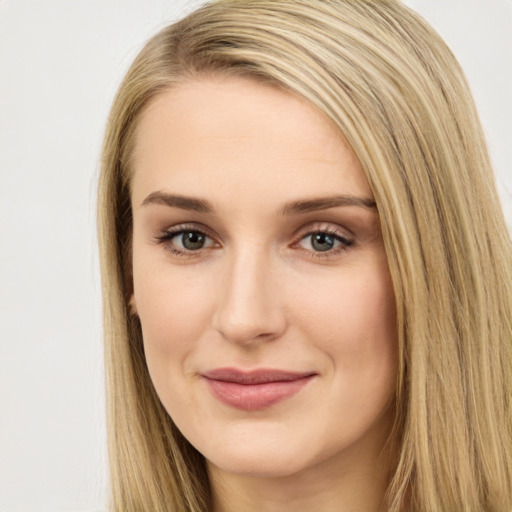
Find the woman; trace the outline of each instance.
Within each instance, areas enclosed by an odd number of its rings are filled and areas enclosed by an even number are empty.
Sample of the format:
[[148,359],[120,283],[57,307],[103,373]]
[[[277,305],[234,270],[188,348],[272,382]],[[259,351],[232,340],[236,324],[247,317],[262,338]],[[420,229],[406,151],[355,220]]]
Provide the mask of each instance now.
[[460,67],[439,37],[424,21],[397,1],[219,0],[203,7],[151,39],[129,70],[115,101],[106,135],[99,193],[99,225],[104,294],[109,434],[113,511],[183,511],[271,510],[512,511],[512,286],[510,241],[494,189],[492,172],[474,105]]

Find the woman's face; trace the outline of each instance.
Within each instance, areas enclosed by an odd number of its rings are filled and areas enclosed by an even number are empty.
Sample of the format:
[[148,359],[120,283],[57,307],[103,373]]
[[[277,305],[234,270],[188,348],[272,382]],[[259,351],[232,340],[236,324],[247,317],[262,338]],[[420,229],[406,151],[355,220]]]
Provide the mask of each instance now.
[[132,199],[134,222],[132,308],[140,317],[149,372],[162,403],[182,433],[218,471],[257,476],[287,476],[328,462],[348,465],[362,457],[376,457],[383,444],[393,418],[393,402],[397,370],[397,351],[394,298],[376,209],[368,183],[357,157],[343,138],[315,108],[290,93],[244,78],[206,78],[185,83],[160,95],[145,111],[138,128],[133,163]]

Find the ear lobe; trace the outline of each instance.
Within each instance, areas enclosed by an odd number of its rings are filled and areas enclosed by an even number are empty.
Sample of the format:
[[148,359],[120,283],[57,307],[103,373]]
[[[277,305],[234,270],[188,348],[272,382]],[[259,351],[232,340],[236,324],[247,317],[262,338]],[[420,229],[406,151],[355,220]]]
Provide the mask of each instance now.
[[130,315],[133,316],[137,316],[138,318],[138,311],[135,298],[133,293],[132,293],[128,302],[128,306]]

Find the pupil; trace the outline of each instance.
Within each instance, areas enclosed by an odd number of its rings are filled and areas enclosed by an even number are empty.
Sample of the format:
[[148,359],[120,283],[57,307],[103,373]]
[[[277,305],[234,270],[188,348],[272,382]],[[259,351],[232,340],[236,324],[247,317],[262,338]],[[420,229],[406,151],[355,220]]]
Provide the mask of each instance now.
[[187,232],[182,235],[182,242],[184,247],[189,250],[197,250],[203,247],[205,240],[205,236],[198,232]]
[[326,251],[332,249],[334,245],[334,241],[333,237],[327,234],[323,233],[318,233],[313,236],[312,241],[312,247],[317,251]]

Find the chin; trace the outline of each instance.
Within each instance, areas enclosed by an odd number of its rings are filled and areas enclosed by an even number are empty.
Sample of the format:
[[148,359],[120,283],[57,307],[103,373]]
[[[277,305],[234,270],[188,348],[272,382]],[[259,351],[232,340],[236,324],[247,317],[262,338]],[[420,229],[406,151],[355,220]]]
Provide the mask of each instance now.
[[285,453],[278,453],[276,457],[276,451],[269,451],[256,447],[253,451],[249,451],[234,453],[223,453],[219,457],[207,458],[207,464],[212,465],[222,471],[227,473],[258,478],[285,478],[296,474],[305,468],[306,464],[295,456],[289,456]]
[[218,442],[199,443],[203,446],[196,446],[205,457],[208,463],[222,471],[234,474],[258,477],[284,477],[292,475],[302,470],[308,464],[304,459],[304,447],[301,447],[291,435],[286,436],[278,435],[270,429],[265,429],[257,435],[255,431],[257,427],[253,425],[252,428],[244,429],[240,432],[226,432],[222,439],[226,441],[219,443],[217,436],[212,435],[211,439]]

